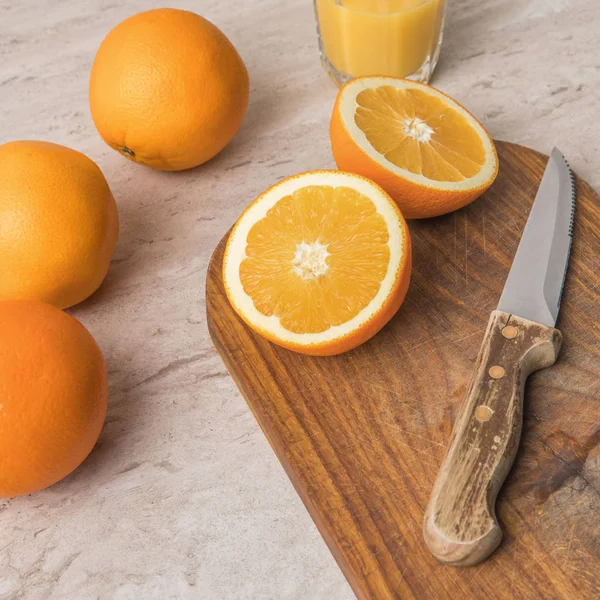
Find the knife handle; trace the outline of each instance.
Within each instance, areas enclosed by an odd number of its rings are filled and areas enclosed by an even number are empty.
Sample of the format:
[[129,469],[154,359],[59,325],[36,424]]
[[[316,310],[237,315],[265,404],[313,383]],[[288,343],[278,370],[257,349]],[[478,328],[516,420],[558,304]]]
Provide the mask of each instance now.
[[436,480],[424,518],[424,538],[429,549],[439,561],[457,566],[471,566],[486,559],[498,546],[502,537],[502,532],[495,515],[495,504],[498,493],[510,469],[516,455],[522,428],[523,396],[526,378],[534,371],[555,364],[563,337],[558,330],[500,311],[493,311],[491,316],[468,390],[454,426],[448,450]]

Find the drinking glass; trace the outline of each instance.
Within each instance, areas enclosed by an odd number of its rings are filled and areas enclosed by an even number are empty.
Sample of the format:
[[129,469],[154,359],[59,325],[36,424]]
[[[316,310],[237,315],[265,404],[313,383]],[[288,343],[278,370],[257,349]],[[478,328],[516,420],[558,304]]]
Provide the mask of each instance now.
[[442,39],[446,0],[314,0],[315,11],[321,56],[324,67],[338,85],[354,77],[366,75],[384,75],[402,77],[428,83],[438,60]]

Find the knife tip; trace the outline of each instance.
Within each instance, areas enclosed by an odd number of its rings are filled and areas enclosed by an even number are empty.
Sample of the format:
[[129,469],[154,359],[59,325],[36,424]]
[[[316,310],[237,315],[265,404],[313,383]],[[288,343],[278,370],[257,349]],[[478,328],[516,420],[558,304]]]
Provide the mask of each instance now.
[[567,162],[564,156],[564,155],[557,146],[554,146],[552,149],[550,156],[552,157],[553,156],[562,158],[565,162]]

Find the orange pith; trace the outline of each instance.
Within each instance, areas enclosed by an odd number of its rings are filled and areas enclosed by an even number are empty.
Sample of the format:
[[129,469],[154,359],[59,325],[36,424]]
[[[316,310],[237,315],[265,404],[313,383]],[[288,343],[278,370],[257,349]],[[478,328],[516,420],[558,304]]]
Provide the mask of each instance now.
[[386,273],[389,261],[388,232],[385,222],[370,199],[349,187],[334,187],[324,185],[303,187],[283,198],[267,213],[266,217],[254,224],[248,235],[246,250],[247,258],[241,263],[240,276],[244,289],[260,312],[268,316],[276,315],[286,329],[298,333],[317,333],[348,321],[366,307],[375,296]]
[[[440,181],[459,181],[477,174],[485,162],[485,151],[479,136],[464,117],[441,100],[418,89],[399,90],[389,86],[382,86],[377,88],[364,90],[357,95],[358,107],[354,120],[372,146],[392,163],[413,173],[423,175],[429,179]],[[428,144],[418,139],[428,140]]]

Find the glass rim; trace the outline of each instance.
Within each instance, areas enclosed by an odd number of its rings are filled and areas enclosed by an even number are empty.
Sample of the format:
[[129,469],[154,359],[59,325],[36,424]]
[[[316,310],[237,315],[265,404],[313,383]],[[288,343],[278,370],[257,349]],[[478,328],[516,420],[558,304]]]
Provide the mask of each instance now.
[[[436,0],[421,0],[420,3],[408,8],[405,8],[388,12],[378,12],[370,10],[366,10],[351,8],[344,5],[344,0],[324,0],[330,2],[350,12],[358,14],[387,16],[401,14],[406,12],[411,11],[424,5],[436,1]],[[437,0],[439,4],[446,3],[442,0]],[[317,0],[314,0],[316,5]]]

